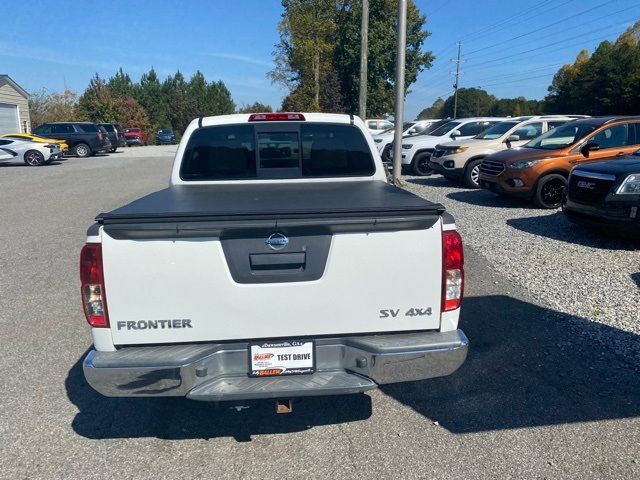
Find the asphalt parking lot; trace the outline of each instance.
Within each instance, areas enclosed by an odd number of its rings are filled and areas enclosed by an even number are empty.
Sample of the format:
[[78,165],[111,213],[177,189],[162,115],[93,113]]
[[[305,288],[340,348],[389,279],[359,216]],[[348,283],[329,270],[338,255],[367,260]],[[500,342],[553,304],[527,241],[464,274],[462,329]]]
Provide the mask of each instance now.
[[[561,478],[640,478],[640,362],[632,347],[640,340],[631,316],[620,323],[609,319],[608,308],[635,308],[637,321],[637,301],[621,299],[618,307],[603,302],[603,315],[550,301],[554,291],[544,293],[532,262],[541,260],[540,245],[558,240],[559,230],[537,228],[534,220],[520,229],[509,223],[501,206],[482,204],[493,201],[433,179],[410,181],[408,187],[444,203],[454,213],[467,242],[466,253],[467,288],[461,323],[472,344],[468,360],[456,374],[442,379],[388,386],[364,395],[297,400],[291,415],[276,415],[271,402],[254,402],[246,411],[177,399],[109,399],[96,394],[83,380],[81,362],[91,344],[79,299],[78,254],[93,216],[167,185],[174,147],[138,147],[114,154],[83,159],[72,158],[39,168],[0,165],[0,348],[2,404],[0,411],[0,478],[301,478]],[[505,263],[491,245],[504,249],[509,240],[481,238],[482,224],[496,237],[515,230],[512,255],[531,256],[530,266]],[[602,297],[624,295],[634,289],[607,273],[598,273]],[[626,257],[639,270],[637,249],[625,245],[612,251]],[[601,262],[609,260],[606,249],[588,242]],[[586,262],[567,276],[585,276]]]

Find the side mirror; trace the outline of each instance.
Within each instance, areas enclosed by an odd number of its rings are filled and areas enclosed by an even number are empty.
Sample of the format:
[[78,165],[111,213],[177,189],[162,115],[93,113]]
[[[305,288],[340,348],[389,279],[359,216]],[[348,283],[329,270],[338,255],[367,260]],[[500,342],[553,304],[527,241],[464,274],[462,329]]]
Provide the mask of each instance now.
[[596,151],[600,149],[600,147],[598,144],[589,142],[591,143],[587,143],[581,147],[580,151],[582,155],[586,158],[588,158],[591,151]]
[[520,139],[519,135],[511,135],[506,139],[506,143],[510,143],[520,141]]
[[461,136],[461,132],[459,130],[455,130],[451,132],[450,137],[453,138],[460,136]]

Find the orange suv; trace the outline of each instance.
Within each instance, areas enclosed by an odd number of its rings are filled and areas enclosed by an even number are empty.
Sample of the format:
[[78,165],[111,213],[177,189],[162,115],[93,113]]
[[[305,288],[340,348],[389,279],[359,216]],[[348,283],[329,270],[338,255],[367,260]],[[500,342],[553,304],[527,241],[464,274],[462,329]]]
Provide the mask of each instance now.
[[527,143],[522,147],[506,150],[487,156],[480,166],[479,182],[481,187],[500,194],[522,197],[533,200],[536,205],[542,208],[557,208],[561,205],[570,171],[577,164],[628,154],[640,148],[640,117],[608,117],[575,120],[553,129]]

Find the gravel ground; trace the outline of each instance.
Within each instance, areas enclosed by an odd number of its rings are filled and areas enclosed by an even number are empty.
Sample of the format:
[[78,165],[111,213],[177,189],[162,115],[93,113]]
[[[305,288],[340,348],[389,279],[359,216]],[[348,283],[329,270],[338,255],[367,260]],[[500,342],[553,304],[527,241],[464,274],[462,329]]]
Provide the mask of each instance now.
[[[85,232],[97,212],[108,211],[167,184],[174,146],[133,148],[107,156],[68,160],[41,168],[0,166],[0,393],[0,479],[66,479],[230,478],[299,479],[419,478],[475,480],[494,479],[640,479],[640,374],[609,347],[592,342],[593,321],[553,310],[501,272],[468,242],[465,258],[467,287],[460,324],[472,343],[466,363],[450,377],[388,386],[361,395],[296,399],[292,415],[275,415],[273,402],[254,402],[246,411],[181,399],[106,398],[93,391],[83,378],[81,363],[91,345],[79,298],[78,253],[85,240]],[[447,199],[463,230],[473,229],[463,217],[463,205]],[[638,335],[601,324],[612,336],[638,342]]]
[[[485,256],[490,263],[514,283],[527,289],[535,298],[556,310],[636,334],[640,334],[640,243],[605,237],[588,229],[570,223],[560,211],[538,209],[523,201],[499,196],[483,190],[469,190],[438,176],[424,178],[407,176],[405,184],[407,189],[430,200],[441,203],[455,216],[457,225],[464,237],[465,244]],[[637,341],[614,345],[624,355],[640,356],[640,346]],[[597,339],[607,342],[613,341],[606,333],[608,329],[593,329]]]

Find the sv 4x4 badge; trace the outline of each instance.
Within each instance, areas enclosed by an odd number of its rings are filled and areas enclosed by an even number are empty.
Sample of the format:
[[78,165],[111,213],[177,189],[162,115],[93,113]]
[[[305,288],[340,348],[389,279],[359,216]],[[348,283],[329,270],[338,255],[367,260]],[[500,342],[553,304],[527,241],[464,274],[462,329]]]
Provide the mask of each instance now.
[[[411,308],[405,312],[403,316],[405,317],[424,316],[428,316],[432,315],[432,307],[426,308]],[[383,309],[379,311],[380,313],[379,318],[386,318],[390,317],[395,318],[400,314],[400,309]]]

